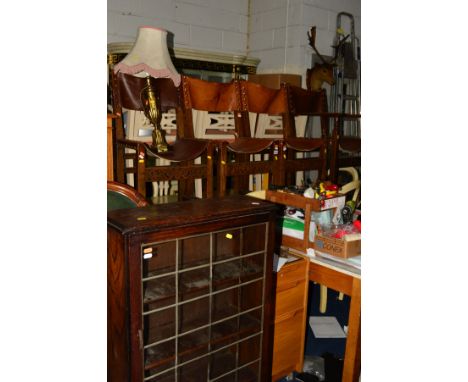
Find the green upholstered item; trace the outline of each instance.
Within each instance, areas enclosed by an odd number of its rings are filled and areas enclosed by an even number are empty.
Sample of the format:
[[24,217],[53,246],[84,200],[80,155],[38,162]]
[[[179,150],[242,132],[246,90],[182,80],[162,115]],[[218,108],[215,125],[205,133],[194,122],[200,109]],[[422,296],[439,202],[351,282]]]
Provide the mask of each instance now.
[[107,190],[107,209],[108,211],[120,209],[133,208],[137,207],[136,203],[131,200],[125,196],[117,192]]

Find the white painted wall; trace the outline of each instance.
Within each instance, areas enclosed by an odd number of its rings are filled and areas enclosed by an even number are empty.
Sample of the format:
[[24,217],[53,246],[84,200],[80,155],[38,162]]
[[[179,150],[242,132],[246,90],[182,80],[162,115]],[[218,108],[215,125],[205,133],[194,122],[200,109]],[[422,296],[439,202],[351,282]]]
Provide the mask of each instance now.
[[[333,39],[335,35],[337,13],[343,11],[353,14],[355,21],[355,33],[360,38],[360,0],[130,0],[108,0],[108,42],[134,42],[139,26],[147,25],[165,28],[174,34],[174,45],[177,47],[246,55],[262,59],[258,68],[258,73],[296,73],[305,77],[305,70],[311,66],[312,49],[308,45],[307,32],[313,24],[317,26],[317,34],[316,45],[322,54],[331,55]],[[349,30],[348,23],[343,23],[345,31]]]
[[210,51],[216,51],[241,54],[245,55],[247,47],[248,17],[248,0],[119,0],[108,0],[108,43],[115,42],[133,42],[136,38],[138,27],[144,25],[159,27],[166,29],[174,34],[174,46]]
[[[250,33],[248,43],[248,54],[261,59],[258,69],[258,73],[292,73],[305,75],[305,70],[311,67],[311,58],[313,51],[308,42],[307,32],[311,26],[317,26],[316,45],[322,55],[332,55],[333,51],[332,46],[335,35],[337,13],[342,12],[348,12],[354,16],[355,28],[355,35],[360,39],[360,0],[251,0]],[[349,18],[342,18],[342,26],[346,33],[350,31]]]

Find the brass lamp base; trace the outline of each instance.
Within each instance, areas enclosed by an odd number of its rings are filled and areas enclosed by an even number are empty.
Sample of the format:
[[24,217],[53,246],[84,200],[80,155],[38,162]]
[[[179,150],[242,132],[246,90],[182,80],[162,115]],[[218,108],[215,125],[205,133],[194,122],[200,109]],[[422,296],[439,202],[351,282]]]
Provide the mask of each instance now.
[[152,147],[156,149],[157,152],[168,152],[168,146],[166,140],[165,142],[164,133],[160,125],[161,117],[162,117],[158,100],[151,84],[150,76],[147,74],[146,81],[146,87],[142,90],[141,97],[144,108],[144,113],[145,115],[154,127],[152,135]]
[[168,146],[164,138],[162,130],[159,126],[154,128],[152,135],[152,147],[156,149],[157,152],[167,152],[168,150]]

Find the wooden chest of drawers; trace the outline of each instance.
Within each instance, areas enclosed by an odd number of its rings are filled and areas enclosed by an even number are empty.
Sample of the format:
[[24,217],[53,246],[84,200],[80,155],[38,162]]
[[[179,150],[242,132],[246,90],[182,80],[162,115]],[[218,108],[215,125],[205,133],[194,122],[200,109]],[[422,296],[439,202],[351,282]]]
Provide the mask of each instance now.
[[307,313],[308,269],[309,261],[304,258],[299,258],[296,261],[285,264],[276,275],[276,293],[275,312],[274,335],[272,376],[272,382],[294,371],[301,371],[303,365],[305,333],[305,325]]

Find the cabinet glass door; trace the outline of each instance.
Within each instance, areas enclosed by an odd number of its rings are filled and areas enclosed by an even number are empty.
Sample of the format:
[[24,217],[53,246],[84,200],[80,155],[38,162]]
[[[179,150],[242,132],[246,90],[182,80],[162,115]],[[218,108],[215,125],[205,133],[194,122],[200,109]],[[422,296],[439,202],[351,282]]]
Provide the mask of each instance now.
[[143,246],[142,250],[142,267],[143,323],[144,365],[144,378],[158,375],[161,380],[173,380],[174,374],[162,372],[175,366],[176,345],[175,340],[176,326],[176,312],[175,308],[176,300],[176,259],[173,255],[176,251],[176,241],[170,241]]
[[267,223],[254,225],[176,239],[172,241],[148,244],[142,247],[142,317],[145,381],[243,381],[258,381],[260,377],[261,349],[263,329],[263,316]]

